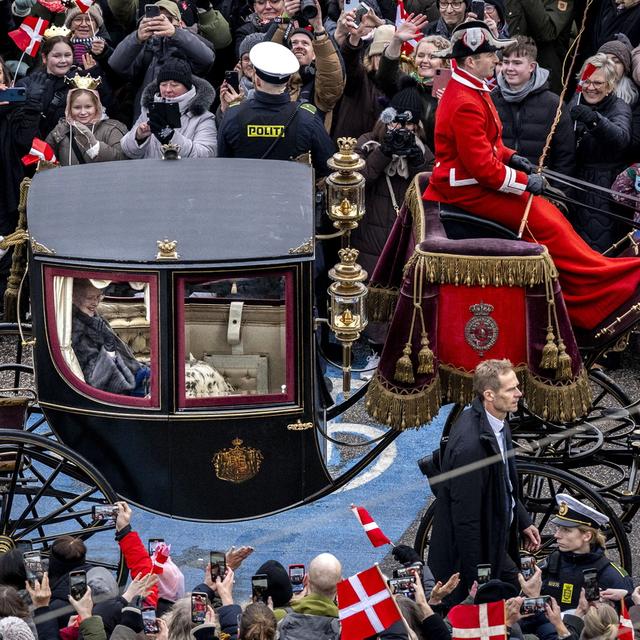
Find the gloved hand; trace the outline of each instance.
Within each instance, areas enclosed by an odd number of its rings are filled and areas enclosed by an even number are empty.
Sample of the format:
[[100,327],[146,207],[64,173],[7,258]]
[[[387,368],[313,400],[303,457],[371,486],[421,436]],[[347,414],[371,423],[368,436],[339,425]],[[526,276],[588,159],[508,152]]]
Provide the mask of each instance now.
[[39,110],[42,110],[42,99],[48,82],[46,73],[43,71],[38,71],[30,75],[30,81],[27,88],[27,98],[26,102]]
[[544,191],[546,187],[546,181],[544,177],[539,174],[535,173],[528,176],[528,178],[526,190],[534,195],[541,195]]
[[149,114],[149,126],[152,133],[162,144],[168,143],[173,136],[174,130],[168,126],[165,118],[159,113],[155,111],[151,111]]
[[393,547],[392,554],[395,560],[401,564],[406,565],[422,562],[422,559],[418,553],[411,547],[407,545],[400,544]]
[[416,145],[411,147],[406,155],[407,161],[411,164],[415,166],[424,163],[424,152]]
[[587,127],[591,128],[597,123],[598,115],[593,109],[586,105],[582,104],[576,104],[570,110],[570,114],[573,120],[584,123]]
[[535,166],[526,158],[518,154],[514,154],[509,161],[509,166],[514,169],[522,171],[528,175],[532,173],[535,169]]
[[107,329],[105,320],[99,315],[95,315],[91,317],[90,322],[93,330],[100,335],[110,333],[109,329]]
[[25,17],[30,14],[32,7],[36,4],[36,0],[14,0],[12,7],[12,13],[19,17]]
[[83,124],[78,122],[74,122],[74,127],[78,133],[82,135],[86,139],[88,148],[90,148],[96,145],[98,142],[95,136],[91,130],[87,126]]
[[380,149],[384,155],[390,157],[394,154],[393,139],[393,131],[387,131],[384,135],[381,144]]

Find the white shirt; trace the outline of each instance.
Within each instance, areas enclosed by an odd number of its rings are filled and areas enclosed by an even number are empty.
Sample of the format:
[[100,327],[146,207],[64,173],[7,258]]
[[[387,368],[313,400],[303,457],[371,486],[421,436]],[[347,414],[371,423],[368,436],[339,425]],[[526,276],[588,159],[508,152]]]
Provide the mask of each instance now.
[[489,423],[493,431],[498,444],[505,467],[506,481],[509,489],[511,505],[511,521],[513,518],[513,509],[515,505],[515,500],[513,496],[513,490],[510,477],[509,476],[509,469],[505,453],[505,446],[506,442],[504,433],[505,421],[495,417],[485,409],[485,412]]

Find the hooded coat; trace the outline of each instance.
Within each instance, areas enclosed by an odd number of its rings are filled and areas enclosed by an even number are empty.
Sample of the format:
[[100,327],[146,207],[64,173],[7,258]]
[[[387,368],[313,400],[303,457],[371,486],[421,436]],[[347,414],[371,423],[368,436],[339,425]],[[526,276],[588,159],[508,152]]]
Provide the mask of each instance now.
[[[215,91],[209,82],[193,76],[193,88],[175,100],[180,104],[181,120],[181,128],[175,130],[170,142],[179,145],[181,157],[215,157],[217,148],[217,134],[214,114],[208,110],[215,98]],[[140,144],[135,140],[138,126],[148,120],[148,111],[153,102],[158,100],[159,85],[156,81],[146,87],[142,96],[142,113],[132,128],[121,140],[122,150],[127,157],[135,159],[162,158],[161,143],[152,134]]]
[[[576,124],[576,177],[599,186],[610,188],[619,173],[626,166],[626,152],[631,140],[631,111],[630,106],[611,93],[596,105],[590,105],[599,116],[595,127],[588,129],[581,121]],[[628,225],[585,207],[577,207],[573,209],[571,220],[574,227],[580,236],[594,249],[602,253],[629,231]],[[592,190],[586,193],[580,191],[579,198],[585,204],[607,211],[613,211],[611,201]],[[574,96],[569,107],[576,104],[578,97]]]
[[[559,101],[559,96],[549,90],[548,78],[549,74],[548,70],[537,66],[528,84],[514,96],[501,73],[497,76],[498,87],[492,91],[491,96],[502,122],[503,129],[502,136],[504,144],[537,165],[553,122]],[[565,106],[562,112],[545,164],[551,169],[569,175],[573,174],[575,163],[575,146],[573,123]]]
[[[439,484],[428,562],[436,580],[445,581],[455,572],[460,572],[462,590],[467,593],[477,577],[477,564],[491,564],[492,576],[498,577],[505,568],[505,554],[509,554],[515,563],[519,562],[517,531],[522,531],[532,524],[524,507],[517,501],[518,481],[515,459],[508,456],[506,465],[500,459],[492,464],[487,464]],[[499,446],[480,399],[476,398],[453,425],[440,468],[444,473],[500,454]],[[511,495],[516,499],[516,507],[513,511],[513,522],[510,527],[510,512],[505,507],[509,499],[506,475],[507,469],[512,489]],[[505,428],[505,451],[512,450],[511,433]]]

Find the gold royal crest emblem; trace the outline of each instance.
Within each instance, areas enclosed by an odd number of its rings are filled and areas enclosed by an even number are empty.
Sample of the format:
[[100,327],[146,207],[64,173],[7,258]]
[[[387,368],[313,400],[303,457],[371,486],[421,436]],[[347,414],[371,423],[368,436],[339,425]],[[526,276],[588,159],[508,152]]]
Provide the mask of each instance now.
[[564,502],[560,502],[559,506],[558,515],[560,516],[564,516],[568,513],[569,509],[569,508],[567,503],[563,501]]
[[215,453],[212,459],[213,466],[218,479],[235,483],[242,483],[254,477],[260,470],[261,464],[264,458],[260,450],[254,448],[241,446],[243,442],[240,438],[235,438],[232,442],[234,448],[227,448]]

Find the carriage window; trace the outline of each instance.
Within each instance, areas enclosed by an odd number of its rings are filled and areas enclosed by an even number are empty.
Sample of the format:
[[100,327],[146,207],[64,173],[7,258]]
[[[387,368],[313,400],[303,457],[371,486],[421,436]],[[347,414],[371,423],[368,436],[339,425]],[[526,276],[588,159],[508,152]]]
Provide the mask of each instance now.
[[129,404],[151,404],[153,379],[152,370],[153,341],[151,333],[152,313],[151,294],[155,289],[149,276],[140,276],[140,281],[130,274],[75,273],[71,276],[57,271],[48,282],[52,285],[56,336],[63,362],[73,383],[99,397],[108,393],[108,401]]
[[182,406],[203,406],[289,400],[292,396],[291,369],[290,361],[292,353],[288,353],[288,333],[292,331],[288,317],[291,281],[291,275],[278,273],[198,280],[186,279],[180,281],[179,294],[183,301],[182,318],[184,328],[182,353],[185,363]]

